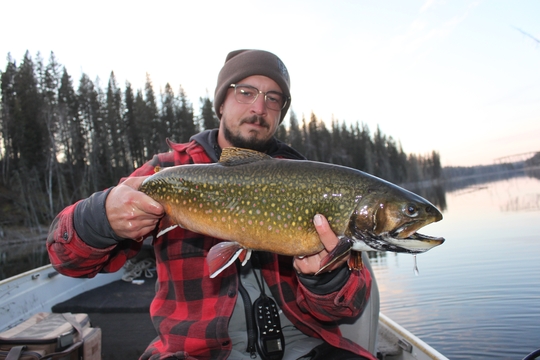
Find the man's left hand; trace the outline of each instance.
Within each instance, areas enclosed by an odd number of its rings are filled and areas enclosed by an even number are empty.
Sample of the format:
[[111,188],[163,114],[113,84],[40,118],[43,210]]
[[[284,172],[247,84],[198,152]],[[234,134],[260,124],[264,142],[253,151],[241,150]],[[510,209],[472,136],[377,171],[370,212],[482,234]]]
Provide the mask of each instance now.
[[[324,249],[318,253],[313,255],[301,257],[294,257],[294,261],[293,265],[296,271],[303,274],[312,275],[319,271],[321,260],[327,256],[329,252],[333,250],[340,240],[337,237],[331,229],[327,219],[322,215],[318,214],[312,219],[321,241],[324,245]],[[330,271],[342,266],[342,264],[348,260],[349,256],[348,256],[329,267],[326,271]]]

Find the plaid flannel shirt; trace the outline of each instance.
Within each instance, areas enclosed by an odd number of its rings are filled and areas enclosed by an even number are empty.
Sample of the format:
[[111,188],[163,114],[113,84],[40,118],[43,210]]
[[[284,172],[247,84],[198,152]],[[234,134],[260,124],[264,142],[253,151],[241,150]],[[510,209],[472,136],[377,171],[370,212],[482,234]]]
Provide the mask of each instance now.
[[[227,359],[232,347],[228,332],[228,325],[238,294],[238,279],[236,267],[230,266],[214,279],[209,278],[208,266],[205,259],[208,250],[221,240],[177,228],[153,240],[158,278],[155,298],[151,304],[150,315],[159,335],[148,347],[141,359],[155,360],[162,359]],[[348,350],[371,359],[375,359],[368,351],[341,336],[336,321],[341,318],[358,316],[362,311],[370,295],[371,277],[367,269],[351,272],[349,279],[340,291],[326,295],[318,295],[311,292],[299,281],[292,265],[292,257],[267,253],[267,261],[262,264],[263,275],[281,309],[296,327],[309,336],[320,338],[334,346]],[[78,237],[73,225],[74,204],[63,210],[52,223],[47,242],[47,246],[52,264],[62,274],[74,277],[92,277],[101,272],[113,272],[119,270],[127,259],[137,255],[142,243],[127,240],[103,249],[91,247]],[[213,162],[199,143],[192,141],[186,144],[171,144],[172,152],[155,155],[153,159],[134,172],[131,176],[141,176],[153,174],[156,166],[163,167],[193,163],[208,163]]]

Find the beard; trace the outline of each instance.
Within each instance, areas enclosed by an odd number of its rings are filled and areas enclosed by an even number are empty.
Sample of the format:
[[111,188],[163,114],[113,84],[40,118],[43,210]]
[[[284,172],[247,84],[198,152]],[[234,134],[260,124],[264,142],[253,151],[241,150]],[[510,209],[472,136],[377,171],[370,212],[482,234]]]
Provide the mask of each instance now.
[[[274,138],[272,137],[266,140],[259,139],[255,136],[244,137],[239,133],[233,133],[230,128],[226,124],[226,120],[224,126],[224,136],[227,141],[235,147],[244,148],[253,150],[261,152],[265,152],[270,146]],[[270,128],[267,122],[263,117],[254,116],[253,117],[242,119],[239,124],[240,126],[244,123],[257,123],[263,127]],[[221,121],[225,120],[223,117]]]

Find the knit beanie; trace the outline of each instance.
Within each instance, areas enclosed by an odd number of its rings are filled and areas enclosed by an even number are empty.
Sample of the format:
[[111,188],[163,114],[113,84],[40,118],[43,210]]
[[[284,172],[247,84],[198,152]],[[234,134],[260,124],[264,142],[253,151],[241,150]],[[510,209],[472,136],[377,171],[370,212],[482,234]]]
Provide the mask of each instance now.
[[219,110],[226,97],[226,93],[230,86],[247,77],[255,75],[261,75],[269,77],[279,85],[283,93],[288,100],[285,107],[281,111],[281,115],[280,124],[287,112],[291,102],[290,97],[290,79],[287,69],[282,61],[275,54],[261,50],[237,50],[229,53],[226,58],[225,63],[219,74],[214,96],[214,109],[217,116],[221,119],[221,115]]

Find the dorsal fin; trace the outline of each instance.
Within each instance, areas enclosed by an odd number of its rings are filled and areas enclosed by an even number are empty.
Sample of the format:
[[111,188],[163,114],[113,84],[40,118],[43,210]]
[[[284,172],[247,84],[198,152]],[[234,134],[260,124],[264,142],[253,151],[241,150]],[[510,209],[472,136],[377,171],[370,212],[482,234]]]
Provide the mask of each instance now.
[[255,162],[265,160],[269,160],[273,158],[261,152],[256,151],[248,149],[233,147],[228,147],[223,149],[219,162],[221,165],[228,166],[233,166]]

